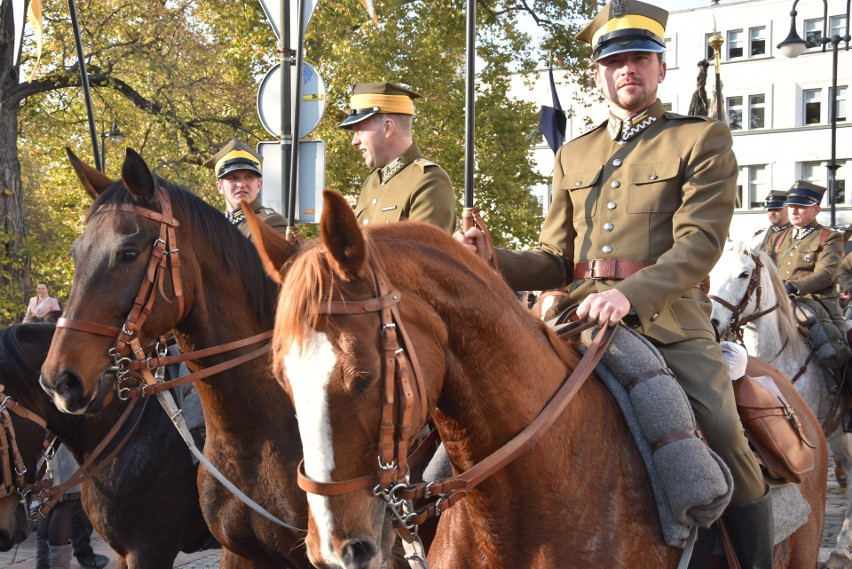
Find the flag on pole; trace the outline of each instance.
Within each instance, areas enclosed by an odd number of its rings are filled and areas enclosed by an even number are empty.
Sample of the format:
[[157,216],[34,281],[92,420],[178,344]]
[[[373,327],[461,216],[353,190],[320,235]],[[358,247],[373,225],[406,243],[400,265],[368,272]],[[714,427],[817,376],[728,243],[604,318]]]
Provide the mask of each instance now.
[[362,5],[364,6],[371,18],[374,24],[378,25],[378,19],[372,0],[361,0]]
[[559,148],[563,143],[565,138],[567,119],[559,101],[557,93],[551,64],[548,71],[552,98],[552,106],[541,106],[539,126],[541,131],[553,152],[556,153]]
[[688,114],[695,116],[709,116],[709,106],[707,98],[706,84],[707,78],[707,71],[710,63],[705,59],[698,62],[699,72],[697,78],[696,87],[691,99]]

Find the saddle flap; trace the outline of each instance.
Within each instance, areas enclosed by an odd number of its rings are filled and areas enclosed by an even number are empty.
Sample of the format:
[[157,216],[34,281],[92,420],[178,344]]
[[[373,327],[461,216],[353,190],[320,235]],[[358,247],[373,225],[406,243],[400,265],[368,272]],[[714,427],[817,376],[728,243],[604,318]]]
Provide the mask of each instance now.
[[815,467],[814,446],[807,438],[798,417],[769,376],[751,377],[747,375],[733,382],[738,411],[745,430],[747,439],[758,454],[769,476],[797,483],[801,481],[801,475]]

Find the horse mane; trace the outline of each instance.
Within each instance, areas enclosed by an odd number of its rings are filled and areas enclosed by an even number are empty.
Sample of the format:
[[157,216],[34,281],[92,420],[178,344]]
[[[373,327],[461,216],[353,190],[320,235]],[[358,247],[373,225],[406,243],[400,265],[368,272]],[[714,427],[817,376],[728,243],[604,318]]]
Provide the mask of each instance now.
[[787,343],[798,337],[798,333],[791,305],[787,300],[787,293],[784,288],[782,279],[779,273],[775,262],[769,254],[758,245],[752,244],[746,241],[739,241],[734,244],[734,251],[741,256],[751,255],[759,260],[767,274],[772,286],[772,292],[778,304],[779,320],[780,324],[779,329],[781,341]]
[[[368,251],[368,262],[374,262],[393,257],[400,261],[394,265],[413,261],[406,255],[392,253],[403,245],[414,246],[425,258],[436,259],[441,258],[450,262],[446,270],[464,273],[466,278],[484,280],[490,290],[504,295],[508,306],[513,307],[530,318],[534,325],[546,326],[521,305],[500,275],[479,258],[468,251],[443,230],[424,222],[407,221],[403,222],[362,227]],[[302,347],[309,331],[315,327],[321,315],[322,304],[331,300],[337,293],[337,289],[346,285],[344,280],[335,276],[327,260],[325,247],[318,240],[302,246],[289,263],[280,293],[282,298],[287,298],[288,310],[277,312],[275,329],[283,332],[275,337],[288,337],[292,345]],[[414,264],[421,274],[427,269],[418,262]],[[291,346],[282,346],[284,354]]]
[[[38,375],[44,354],[27,354],[18,338],[18,331],[24,327],[55,328],[53,323],[35,323],[33,324],[18,324],[0,329],[0,384],[9,384],[23,381],[28,378]],[[27,406],[31,406],[31,401],[22,400],[21,403]],[[25,394],[30,390],[20,390]]]
[[[205,252],[228,263],[230,270],[241,278],[249,301],[255,309],[255,316],[261,321],[267,320],[274,310],[276,284],[266,276],[256,249],[225,217],[221,212],[193,193],[178,185],[155,176],[156,185],[166,190],[171,199],[173,211],[183,227],[196,227],[200,235],[200,243]],[[132,196],[121,182],[117,182],[99,195],[86,216],[85,220],[86,224],[102,204],[135,204]]]

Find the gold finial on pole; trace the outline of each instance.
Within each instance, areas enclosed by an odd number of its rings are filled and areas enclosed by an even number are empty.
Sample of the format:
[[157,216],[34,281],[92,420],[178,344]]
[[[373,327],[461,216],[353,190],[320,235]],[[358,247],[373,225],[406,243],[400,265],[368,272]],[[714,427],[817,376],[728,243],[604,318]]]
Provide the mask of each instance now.
[[724,43],[724,39],[722,35],[717,33],[715,33],[709,37],[707,42],[709,46],[713,49],[714,53],[715,65],[715,70],[716,74],[720,74],[720,52],[721,48]]

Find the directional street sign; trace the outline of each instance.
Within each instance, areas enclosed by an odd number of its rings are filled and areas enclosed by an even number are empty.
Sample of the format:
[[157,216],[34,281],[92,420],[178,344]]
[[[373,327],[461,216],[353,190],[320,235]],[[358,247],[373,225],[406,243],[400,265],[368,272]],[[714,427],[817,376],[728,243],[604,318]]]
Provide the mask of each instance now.
[[[303,138],[307,136],[315,129],[322,117],[326,106],[326,94],[324,82],[312,66],[304,61],[302,77],[302,100],[299,107],[300,119],[298,138]],[[269,70],[261,82],[258,93],[257,104],[260,121],[269,133],[276,137],[281,137],[281,110],[282,106],[281,91],[281,66],[278,64]],[[291,101],[295,100],[296,84],[296,70],[294,66],[291,70]]]
[[[277,38],[281,38],[281,0],[259,0],[268,19],[269,19]],[[303,14],[302,21],[303,30],[307,29],[309,22],[318,0],[306,0],[306,14]],[[297,18],[290,17],[290,42],[291,46],[296,43],[298,36],[298,29],[295,24]],[[300,0],[289,0],[290,4],[290,15],[296,14],[300,5]]]
[[[299,151],[298,188],[295,220],[300,223],[318,223],[321,214],[322,204],[322,194],[325,184],[325,162],[326,148],[324,140],[299,141]],[[263,158],[263,178],[262,203],[282,213],[286,210],[286,190],[289,180],[283,180],[281,168],[282,161],[281,152],[282,145],[277,141],[258,143],[258,151]]]

